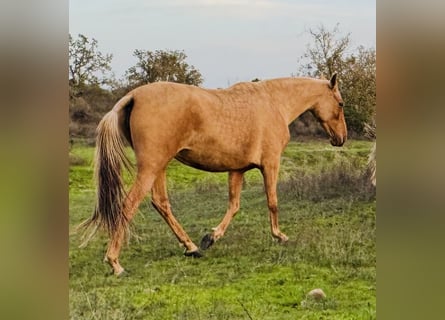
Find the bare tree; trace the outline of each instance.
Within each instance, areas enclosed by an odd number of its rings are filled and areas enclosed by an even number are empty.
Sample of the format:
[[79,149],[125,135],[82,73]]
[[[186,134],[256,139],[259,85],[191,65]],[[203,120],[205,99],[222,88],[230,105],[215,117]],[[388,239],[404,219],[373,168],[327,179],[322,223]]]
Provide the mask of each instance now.
[[329,78],[336,72],[338,73],[342,71],[344,67],[344,57],[350,43],[350,36],[349,32],[346,36],[339,37],[339,23],[332,30],[328,30],[325,26],[320,25],[315,29],[309,29],[308,32],[311,35],[313,42],[307,45],[307,50],[300,61],[306,60],[299,69],[303,74],[314,77],[324,76]]
[[[75,93],[81,87],[87,85],[99,85],[107,83],[107,80],[104,76],[106,72],[111,70],[110,63],[112,59],[112,54],[103,54],[98,49],[98,42],[95,38],[89,39],[85,35],[79,34],[77,39],[73,39],[70,33],[69,38],[69,81],[70,87]],[[102,77],[98,77],[100,73]]]

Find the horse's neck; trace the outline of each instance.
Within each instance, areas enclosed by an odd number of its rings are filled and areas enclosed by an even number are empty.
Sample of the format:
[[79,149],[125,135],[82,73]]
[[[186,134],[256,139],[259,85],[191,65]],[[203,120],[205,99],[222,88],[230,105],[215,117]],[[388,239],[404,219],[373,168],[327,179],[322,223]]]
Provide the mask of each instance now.
[[279,79],[271,81],[267,84],[271,93],[273,103],[283,116],[287,122],[289,124],[299,116],[310,108],[315,104],[322,93],[322,84],[321,80],[301,78],[290,78],[286,79]]

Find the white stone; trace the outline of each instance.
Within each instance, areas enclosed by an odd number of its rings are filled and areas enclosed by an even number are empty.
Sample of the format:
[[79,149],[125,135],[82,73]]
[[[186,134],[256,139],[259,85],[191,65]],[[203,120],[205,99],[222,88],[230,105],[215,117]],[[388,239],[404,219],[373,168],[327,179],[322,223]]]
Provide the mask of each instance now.
[[310,296],[314,298],[314,299],[318,301],[326,298],[326,294],[324,293],[322,289],[318,288],[311,290],[308,294],[308,296]]

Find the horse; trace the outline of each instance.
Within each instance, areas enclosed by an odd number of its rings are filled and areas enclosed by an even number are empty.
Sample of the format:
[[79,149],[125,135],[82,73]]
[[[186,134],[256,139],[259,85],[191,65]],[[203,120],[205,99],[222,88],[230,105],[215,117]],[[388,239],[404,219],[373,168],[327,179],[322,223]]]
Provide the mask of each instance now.
[[[271,235],[281,243],[288,241],[288,237],[280,230],[278,222],[278,203],[276,189],[281,155],[290,138],[288,125],[305,111],[310,110],[327,133],[333,146],[342,146],[348,137],[343,108],[344,103],[340,93],[336,73],[330,80],[300,77],[271,79],[257,82],[242,82],[225,89],[206,89],[194,86],[169,82],[157,82],[137,87],[121,98],[101,120],[97,128],[95,159],[95,176],[97,183],[96,203],[93,215],[81,225],[86,229],[93,228],[92,236],[98,228],[104,228],[110,238],[105,257],[115,275],[120,275],[125,271],[118,261],[122,245],[129,235],[129,226],[142,200],[151,192],[151,203],[171,229],[178,240],[185,247],[184,256],[201,257],[202,252],[223,236],[230,222],[240,208],[240,197],[244,172],[254,168],[259,169],[263,177],[270,219]],[[166,186],[166,169],[169,162],[174,158],[188,166],[211,172],[228,172],[229,205],[221,223],[202,239],[199,248],[189,237],[172,213]],[[133,184],[127,193],[122,176],[122,168],[133,169],[125,151],[128,143],[134,151],[137,170]]]

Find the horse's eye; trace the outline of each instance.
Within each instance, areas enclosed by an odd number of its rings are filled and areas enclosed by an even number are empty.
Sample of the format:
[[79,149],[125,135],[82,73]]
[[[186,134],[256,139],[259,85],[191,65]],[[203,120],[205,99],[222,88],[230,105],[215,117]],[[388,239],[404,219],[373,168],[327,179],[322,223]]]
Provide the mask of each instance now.
[[342,107],[344,106],[344,102],[339,102],[339,106]]

